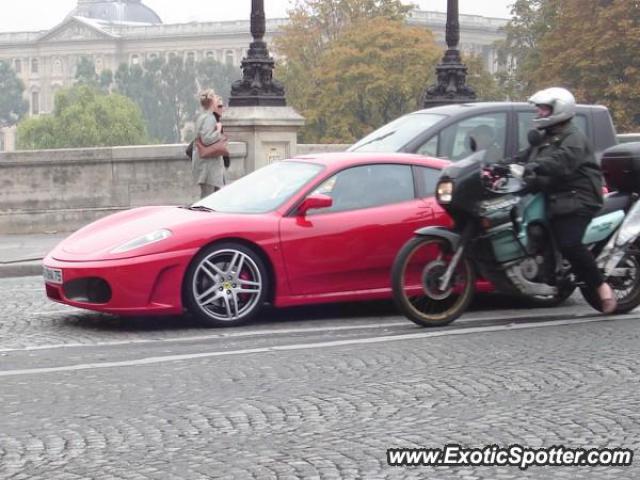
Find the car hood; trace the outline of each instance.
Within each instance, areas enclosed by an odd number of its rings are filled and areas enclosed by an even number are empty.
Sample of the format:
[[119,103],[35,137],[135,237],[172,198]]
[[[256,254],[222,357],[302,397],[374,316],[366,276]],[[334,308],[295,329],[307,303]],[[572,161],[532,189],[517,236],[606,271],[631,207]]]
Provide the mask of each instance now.
[[[142,207],[114,214],[87,225],[62,241],[50,254],[55,260],[72,261],[86,261],[128,258],[191,247],[190,243],[198,230],[211,230],[207,229],[189,228],[189,225],[205,221],[207,225],[214,223],[223,224],[231,219],[232,215],[213,212],[194,211],[173,206],[165,207]],[[172,236],[164,240],[125,252],[114,254],[112,250],[130,241],[160,229],[171,230]]]

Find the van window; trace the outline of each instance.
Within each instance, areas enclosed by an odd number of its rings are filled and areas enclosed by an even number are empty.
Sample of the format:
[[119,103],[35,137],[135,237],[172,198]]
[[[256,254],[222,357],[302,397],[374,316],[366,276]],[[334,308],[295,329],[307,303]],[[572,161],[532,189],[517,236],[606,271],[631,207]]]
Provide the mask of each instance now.
[[350,147],[347,151],[372,152],[394,152],[398,151],[421,132],[425,131],[446,117],[442,115],[426,113],[413,113],[401,117],[381,127],[365,137]]
[[[518,124],[518,152],[529,147],[527,136],[529,131],[535,128],[533,122],[536,115],[536,111],[517,112]],[[585,136],[589,137],[587,130],[587,119],[585,115],[581,114],[577,114],[574,118],[573,122],[582,132]]]
[[491,153],[492,160],[497,161],[504,158],[506,146],[506,132],[507,112],[500,112],[479,115],[464,119],[447,127],[430,139],[418,149],[417,153],[455,161],[465,158],[473,153],[471,138],[475,143],[476,150],[486,150]]

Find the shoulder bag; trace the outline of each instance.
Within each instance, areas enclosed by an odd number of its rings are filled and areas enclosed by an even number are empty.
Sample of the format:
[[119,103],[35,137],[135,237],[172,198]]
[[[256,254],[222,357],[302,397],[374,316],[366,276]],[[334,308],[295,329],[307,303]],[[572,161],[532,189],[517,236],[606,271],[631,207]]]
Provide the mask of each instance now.
[[229,156],[228,147],[228,138],[224,134],[221,139],[214,143],[210,145],[205,145],[202,141],[199,135],[196,140],[196,145],[198,152],[200,158],[213,158],[223,156]]

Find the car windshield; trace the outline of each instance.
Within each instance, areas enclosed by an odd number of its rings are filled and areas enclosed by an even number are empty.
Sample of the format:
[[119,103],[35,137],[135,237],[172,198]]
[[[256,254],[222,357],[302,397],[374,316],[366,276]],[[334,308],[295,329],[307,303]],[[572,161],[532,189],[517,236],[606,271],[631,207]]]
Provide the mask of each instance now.
[[434,125],[445,117],[444,115],[428,113],[413,113],[401,117],[381,127],[365,137],[349,148],[348,151],[372,152],[397,152],[419,134]]
[[319,164],[303,162],[281,161],[261,168],[224,187],[224,188],[201,200],[192,205],[192,209],[210,210],[227,213],[263,213],[271,211],[277,208],[303,187],[307,182],[318,174],[324,167]]

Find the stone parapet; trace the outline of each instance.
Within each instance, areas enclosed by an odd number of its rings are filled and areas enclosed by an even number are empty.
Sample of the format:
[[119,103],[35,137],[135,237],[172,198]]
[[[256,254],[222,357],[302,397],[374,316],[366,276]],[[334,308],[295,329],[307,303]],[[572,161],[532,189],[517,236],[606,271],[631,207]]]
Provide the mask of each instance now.
[[[199,190],[192,180],[191,161],[184,155],[186,145],[165,145],[26,151],[0,153],[0,234],[21,234],[69,232],[106,215],[138,206],[187,204],[198,199]],[[248,147],[244,142],[230,142],[231,165],[227,173],[232,182],[252,170],[245,169]],[[349,145],[297,145],[298,155],[302,155],[345,150]]]
[[[50,233],[71,231],[108,214],[138,206],[157,205],[187,204],[197,199],[199,191],[192,178],[191,163],[185,154],[185,145],[146,146],[27,151],[0,153],[0,234]],[[245,174],[244,164],[247,148],[243,142],[230,143],[231,163],[229,175],[233,180]]]

